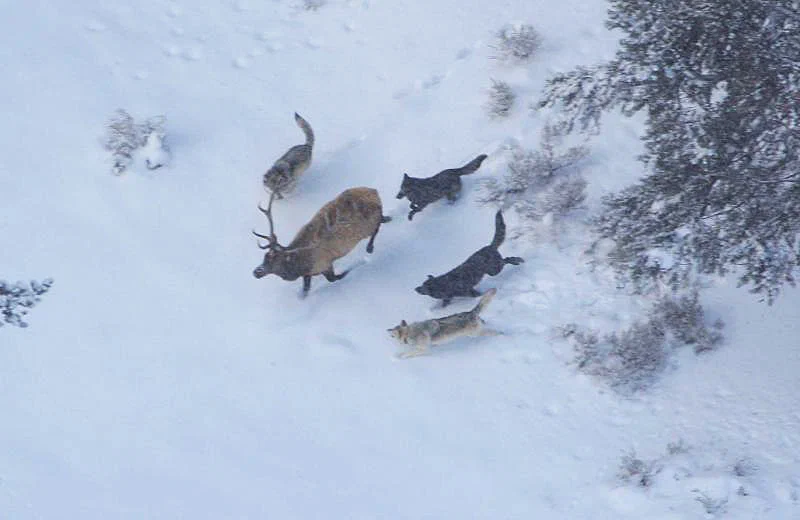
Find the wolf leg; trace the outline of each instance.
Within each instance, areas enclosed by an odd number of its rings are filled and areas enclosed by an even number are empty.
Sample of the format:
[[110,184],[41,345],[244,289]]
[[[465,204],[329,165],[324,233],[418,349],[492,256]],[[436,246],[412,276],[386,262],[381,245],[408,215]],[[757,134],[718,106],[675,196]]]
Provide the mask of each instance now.
[[482,328],[481,329],[479,333],[479,336],[492,336],[505,335],[503,332],[492,329],[488,329]]
[[524,263],[524,259],[520,257],[504,257],[502,261],[506,264],[519,265],[523,263]]
[[425,207],[428,204],[420,204],[413,202],[412,202],[410,206],[411,211],[410,211],[408,215],[408,219],[410,222],[413,218],[414,214],[421,212]]
[[400,359],[409,359],[415,357],[426,355],[428,354],[428,348],[416,348],[412,350],[400,353],[397,357]]
[[422,343],[416,344],[413,350],[403,352],[397,356],[400,359],[406,359],[420,356],[428,354],[431,341],[429,336],[426,336],[426,339]]

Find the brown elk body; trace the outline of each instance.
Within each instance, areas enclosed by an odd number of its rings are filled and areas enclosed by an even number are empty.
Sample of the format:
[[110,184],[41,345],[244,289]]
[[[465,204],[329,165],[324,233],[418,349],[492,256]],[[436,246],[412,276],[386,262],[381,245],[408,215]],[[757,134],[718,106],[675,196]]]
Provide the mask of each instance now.
[[271,209],[274,195],[270,197],[268,209],[258,208],[267,216],[270,226],[270,236],[252,232],[258,237],[268,240],[268,244],[258,246],[266,251],[263,262],[254,271],[254,276],[259,279],[268,274],[274,274],[289,282],[303,277],[303,296],[310,290],[311,277],[322,273],[328,281],[332,282],[345,277],[348,271],[336,275],[333,268],[333,262],[349,253],[362,240],[368,237],[367,252],[373,252],[374,240],[382,223],[388,222],[391,218],[383,216],[381,200],[376,190],[362,187],[348,189],[322,207],[307,224],[302,227],[288,246],[281,246],[277,241],[272,220]]

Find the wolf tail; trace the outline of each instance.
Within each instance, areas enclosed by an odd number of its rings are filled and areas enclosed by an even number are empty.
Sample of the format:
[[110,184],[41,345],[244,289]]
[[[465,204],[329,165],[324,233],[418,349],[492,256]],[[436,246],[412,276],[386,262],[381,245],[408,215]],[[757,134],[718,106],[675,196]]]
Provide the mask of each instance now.
[[495,230],[495,234],[491,243],[492,248],[497,248],[504,242],[506,233],[506,226],[503,218],[502,213],[499,209],[496,214],[495,221],[496,228]]
[[459,176],[468,175],[473,173],[478,170],[482,163],[488,156],[485,154],[481,154],[471,161],[457,170]]
[[475,315],[479,315],[489,304],[497,293],[497,288],[491,288],[484,293],[481,298],[479,302],[470,312]]
[[312,129],[309,123],[302,117],[298,113],[294,113],[295,119],[297,124],[301,129],[305,135],[306,139],[306,145],[313,147],[315,141],[315,137]]

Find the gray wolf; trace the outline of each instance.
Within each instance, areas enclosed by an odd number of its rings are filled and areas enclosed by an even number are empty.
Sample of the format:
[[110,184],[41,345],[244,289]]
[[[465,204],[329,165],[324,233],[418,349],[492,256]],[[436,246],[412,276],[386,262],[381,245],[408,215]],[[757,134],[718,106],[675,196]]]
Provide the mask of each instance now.
[[504,257],[499,253],[498,248],[505,240],[506,228],[501,211],[497,211],[495,218],[495,234],[491,243],[474,253],[464,262],[450,271],[440,276],[428,275],[427,280],[414,289],[417,293],[442,300],[443,307],[448,305],[454,297],[477,297],[481,294],[473,287],[480,282],[484,275],[494,276],[500,273],[506,264],[519,265],[525,261],[519,257]]
[[313,130],[306,120],[295,112],[294,116],[297,124],[305,134],[306,140],[304,144],[293,146],[283,155],[275,163],[263,176],[263,184],[270,191],[276,194],[279,199],[294,188],[300,175],[310,166],[312,159],[312,153],[315,140]]
[[405,173],[396,199],[409,198],[411,210],[408,215],[408,220],[412,220],[415,213],[419,212],[431,203],[445,197],[452,203],[457,199],[462,187],[461,176],[471,174],[478,170],[487,155],[482,154],[460,168],[444,170],[429,178],[419,178],[411,177]]
[[427,354],[431,346],[451,341],[460,337],[491,336],[502,334],[500,332],[484,328],[484,323],[479,314],[486,308],[496,294],[496,289],[492,288],[487,291],[476,306],[472,310],[443,317],[408,324],[404,319],[395,328],[387,329],[391,336],[402,344],[410,345],[413,349],[401,353],[398,357],[407,358]]

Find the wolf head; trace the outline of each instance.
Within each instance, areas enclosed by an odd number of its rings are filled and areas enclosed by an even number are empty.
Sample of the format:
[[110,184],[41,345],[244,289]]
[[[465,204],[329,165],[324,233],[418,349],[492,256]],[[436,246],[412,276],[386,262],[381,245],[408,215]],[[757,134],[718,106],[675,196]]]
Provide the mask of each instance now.
[[284,162],[278,162],[273,166],[269,169],[265,176],[265,182],[269,181],[278,183],[282,183],[287,181],[290,175],[290,169],[289,165]]
[[407,173],[404,173],[403,181],[402,181],[400,189],[397,195],[396,196],[397,199],[401,199],[407,196],[407,191],[406,191],[408,186],[410,177]]
[[407,342],[409,327],[406,321],[402,320],[400,324],[394,327],[387,330],[392,338],[404,343]]
[[421,285],[415,288],[415,290],[418,294],[432,296],[435,291],[435,287],[436,281],[434,275],[428,275],[426,281]]

